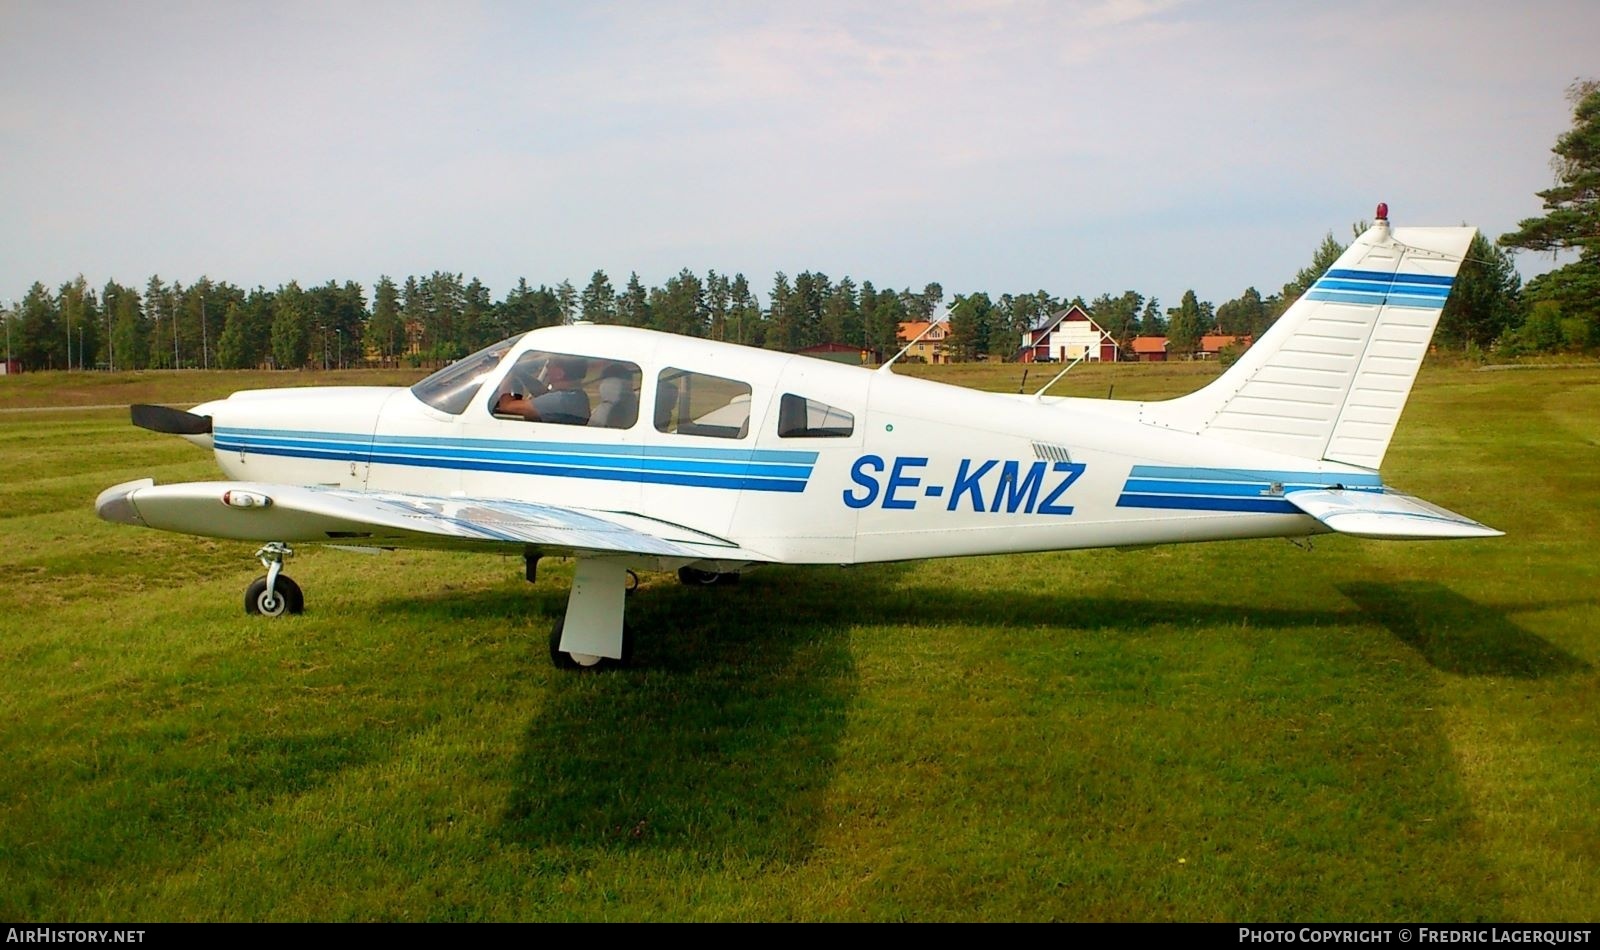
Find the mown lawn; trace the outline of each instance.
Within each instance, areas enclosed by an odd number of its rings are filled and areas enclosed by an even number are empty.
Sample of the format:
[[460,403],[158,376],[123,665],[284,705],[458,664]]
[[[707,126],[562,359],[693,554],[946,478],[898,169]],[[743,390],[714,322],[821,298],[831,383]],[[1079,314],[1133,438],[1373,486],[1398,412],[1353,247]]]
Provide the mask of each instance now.
[[[148,474],[164,481],[215,476],[212,461],[183,442],[130,427],[124,410],[48,409],[147,400],[183,405],[251,386],[328,382],[335,374],[78,374],[0,379],[0,408],[48,408],[0,415],[0,907],[7,920],[1593,920],[1600,917],[1600,562],[1589,547],[1600,516],[1600,367],[1492,372],[1426,367],[1384,468],[1389,482],[1507,531],[1503,539],[1428,545],[1319,538],[1310,552],[1280,541],[972,559],[845,569],[764,569],[731,588],[689,589],[656,575],[629,602],[639,668],[602,676],[561,674],[548,665],[544,634],[563,606],[571,567],[547,562],[531,587],[516,560],[418,552],[372,557],[306,548],[291,565],[309,600],[304,616],[268,622],[242,614],[242,589],[259,571],[250,548],[100,523],[90,509],[101,487]],[[1133,398],[1181,393],[1204,383],[1212,367],[1080,367],[1051,392]],[[982,388],[1017,390],[1020,367],[906,368]],[[419,373],[341,374],[337,382],[406,382]]]

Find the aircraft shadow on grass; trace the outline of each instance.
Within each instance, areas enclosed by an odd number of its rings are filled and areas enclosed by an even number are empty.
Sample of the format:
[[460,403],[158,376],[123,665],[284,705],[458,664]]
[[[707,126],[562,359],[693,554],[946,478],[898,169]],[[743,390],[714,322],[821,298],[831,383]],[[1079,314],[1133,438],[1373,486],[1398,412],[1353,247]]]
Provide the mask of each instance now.
[[[957,624],[1036,630],[1043,628],[1134,634],[1164,624],[1236,624],[1243,620],[1257,631],[1377,622],[1446,672],[1535,678],[1584,670],[1588,665],[1509,620],[1436,583],[1349,584],[1339,587],[1361,610],[1242,607],[1236,604],[949,589],[904,583],[914,565],[892,564],[849,570],[774,568],[752,575],[738,588],[697,589],[652,584],[630,607],[630,619],[641,626],[635,657],[639,672],[553,679],[549,701],[531,721],[501,831],[509,841],[534,847],[669,848],[696,852],[696,860],[804,861],[812,846],[856,687],[848,635],[855,625],[921,626]],[[561,610],[559,594],[553,592],[534,603],[551,614]]]
[[[1392,632],[1398,639],[1415,649],[1430,665],[1443,672],[1471,676],[1497,676],[1522,679],[1537,679],[1591,670],[1590,664],[1518,625],[1504,611],[1486,607],[1436,582],[1408,582],[1394,583],[1354,582],[1340,585],[1338,590],[1360,607],[1363,613]],[[1549,608],[1560,604],[1529,605],[1526,609]]]

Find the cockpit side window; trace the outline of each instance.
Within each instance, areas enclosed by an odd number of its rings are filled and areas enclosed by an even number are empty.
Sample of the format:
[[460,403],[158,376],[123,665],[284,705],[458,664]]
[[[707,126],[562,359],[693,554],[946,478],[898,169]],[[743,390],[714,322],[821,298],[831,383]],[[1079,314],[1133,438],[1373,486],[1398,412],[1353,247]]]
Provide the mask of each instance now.
[[782,394],[779,407],[778,434],[780,438],[843,438],[853,435],[853,414],[846,411],[812,399],[790,393]]
[[490,405],[490,410],[497,417],[524,421],[623,429],[632,427],[638,417],[638,390],[643,377],[640,368],[631,362],[600,357],[543,351],[530,351],[521,355],[503,378]]
[[742,439],[748,434],[752,391],[750,385],[740,381],[669,367],[659,374],[654,416],[655,427],[659,432],[729,439]]
[[522,334],[499,342],[450,364],[420,381],[411,388],[411,392],[420,400],[438,411],[458,415],[468,406],[483,384],[510,351],[521,340]]

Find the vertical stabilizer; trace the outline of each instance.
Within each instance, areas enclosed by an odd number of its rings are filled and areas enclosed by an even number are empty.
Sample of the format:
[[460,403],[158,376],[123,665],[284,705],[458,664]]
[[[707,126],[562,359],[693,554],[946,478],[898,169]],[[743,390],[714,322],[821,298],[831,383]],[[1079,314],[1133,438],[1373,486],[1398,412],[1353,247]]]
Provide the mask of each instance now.
[[1323,459],[1376,469],[1382,461],[1475,228],[1390,228],[1382,205],[1378,221],[1357,239],[1333,266],[1220,378],[1200,391],[1170,401],[1145,404],[1140,417],[1146,423],[1309,459]]

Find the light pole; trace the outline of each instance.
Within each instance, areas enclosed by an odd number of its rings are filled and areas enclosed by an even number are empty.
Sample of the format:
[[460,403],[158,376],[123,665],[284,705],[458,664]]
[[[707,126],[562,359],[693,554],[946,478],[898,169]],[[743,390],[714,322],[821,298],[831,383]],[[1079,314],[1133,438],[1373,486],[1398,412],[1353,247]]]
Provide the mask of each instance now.
[[6,357],[5,374],[9,375],[11,372],[12,358],[11,343],[11,325],[13,312],[10,306],[6,305],[3,309],[0,309],[0,315],[3,315],[5,324],[6,346]]
[[208,349],[206,315],[206,300],[202,294],[201,298],[202,312],[201,317],[202,339],[202,369],[209,369],[208,358]]
[[342,338],[342,328],[335,328],[336,338],[336,363],[338,368],[342,370],[344,367],[343,361]]

